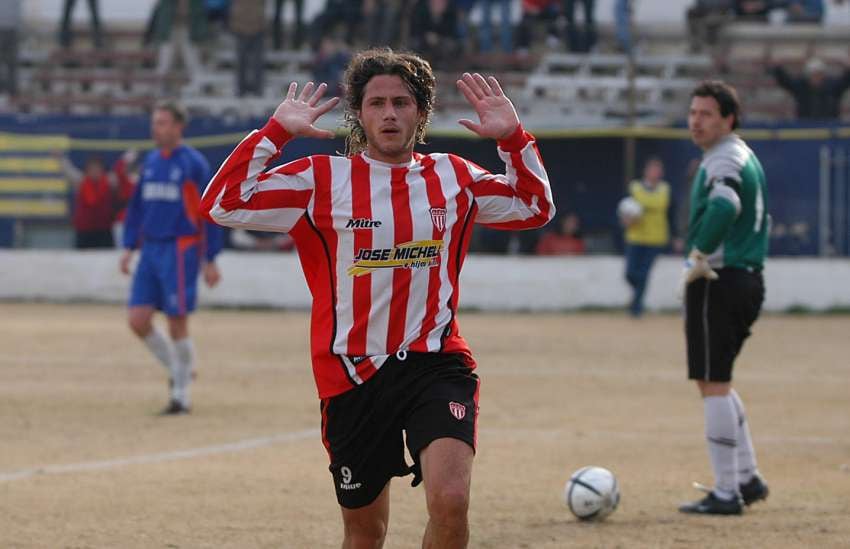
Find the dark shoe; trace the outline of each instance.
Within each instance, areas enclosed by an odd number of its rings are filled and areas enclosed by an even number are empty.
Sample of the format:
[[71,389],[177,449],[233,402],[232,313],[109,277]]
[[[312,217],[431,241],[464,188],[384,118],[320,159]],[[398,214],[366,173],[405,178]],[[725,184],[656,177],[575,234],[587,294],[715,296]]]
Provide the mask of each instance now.
[[725,500],[718,498],[712,491],[703,499],[692,503],[680,506],[679,511],[684,513],[695,514],[724,515],[740,515],[743,511],[743,505],[741,499],[737,497],[731,500]]
[[744,504],[748,506],[758,501],[767,499],[769,493],[769,489],[766,483],[758,475],[754,475],[751,480],[746,483],[739,486],[739,488]]
[[177,400],[172,399],[166,407],[161,411],[159,415],[163,416],[172,415],[176,415],[189,414],[191,411],[190,407],[186,406]]

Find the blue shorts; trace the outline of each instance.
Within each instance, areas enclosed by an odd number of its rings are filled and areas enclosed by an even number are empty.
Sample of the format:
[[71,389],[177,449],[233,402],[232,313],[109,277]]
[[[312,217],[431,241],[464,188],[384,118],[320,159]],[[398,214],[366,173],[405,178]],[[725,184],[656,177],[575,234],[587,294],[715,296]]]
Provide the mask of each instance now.
[[171,240],[155,241],[145,241],[142,246],[140,260],[134,274],[128,306],[152,306],[170,316],[182,316],[194,311],[196,306],[197,286],[199,267],[199,239],[195,237],[184,237]]

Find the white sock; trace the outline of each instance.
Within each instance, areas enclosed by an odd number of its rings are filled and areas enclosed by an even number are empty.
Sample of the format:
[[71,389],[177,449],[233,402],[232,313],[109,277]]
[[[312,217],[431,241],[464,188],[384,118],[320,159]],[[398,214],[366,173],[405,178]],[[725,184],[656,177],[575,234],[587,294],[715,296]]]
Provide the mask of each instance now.
[[737,468],[737,417],[731,396],[709,396],[704,398],[705,431],[710,459],[715,477],[715,484],[714,491],[715,495],[723,499],[733,499],[738,491]]
[[744,484],[751,480],[754,475],[758,474],[757,462],[754,448],[746,417],[744,405],[740,397],[733,388],[730,393],[737,417],[737,453],[739,482]]
[[162,332],[154,327],[149,334],[142,339],[144,343],[158,360],[168,371],[169,375],[173,377],[173,372],[175,360],[175,350],[170,339],[165,336]]
[[173,379],[172,398],[187,406],[190,404],[189,389],[191,381],[191,375],[194,363],[194,350],[192,342],[190,338],[187,337],[173,342],[176,353],[176,359]]

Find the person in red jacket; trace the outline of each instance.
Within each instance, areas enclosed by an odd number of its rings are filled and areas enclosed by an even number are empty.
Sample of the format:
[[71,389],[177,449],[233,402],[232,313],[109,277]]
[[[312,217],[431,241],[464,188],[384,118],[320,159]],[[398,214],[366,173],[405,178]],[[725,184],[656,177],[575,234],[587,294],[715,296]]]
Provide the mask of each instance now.
[[84,170],[80,170],[66,157],[62,157],[62,169],[73,190],[73,211],[72,222],[75,233],[75,249],[110,248],[114,246],[112,227],[115,216],[115,190],[118,182],[114,175],[107,172],[103,159],[95,154],[87,158]]
[[580,232],[580,221],[578,216],[572,212],[563,216],[555,226],[555,230],[548,232],[542,236],[538,242],[536,249],[537,255],[583,255],[586,251],[585,243]]

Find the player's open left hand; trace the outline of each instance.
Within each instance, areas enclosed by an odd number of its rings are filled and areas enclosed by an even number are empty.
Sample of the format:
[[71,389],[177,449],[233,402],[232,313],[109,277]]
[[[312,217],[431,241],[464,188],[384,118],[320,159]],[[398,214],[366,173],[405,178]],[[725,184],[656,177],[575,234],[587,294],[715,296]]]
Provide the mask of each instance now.
[[275,110],[273,117],[290,135],[319,138],[334,138],[334,132],[317,128],[313,125],[317,119],[334,108],[339,101],[339,97],[333,97],[322,103],[319,103],[328,87],[322,82],[317,88],[313,82],[307,82],[296,99],[296,94],[298,86],[297,82],[292,82],[289,86],[285,100]]
[[476,123],[468,119],[459,119],[459,123],[479,136],[498,140],[507,138],[514,132],[520,123],[517,113],[512,103],[504,94],[497,80],[491,76],[486,79],[478,73],[464,73],[457,83],[459,89],[478,115],[480,123]]

